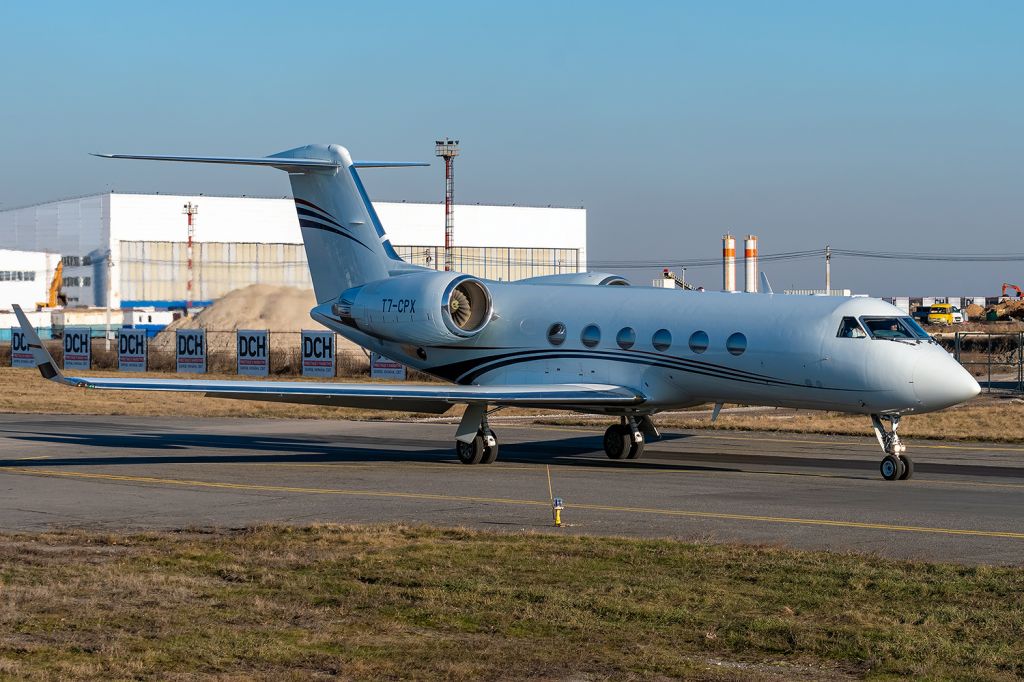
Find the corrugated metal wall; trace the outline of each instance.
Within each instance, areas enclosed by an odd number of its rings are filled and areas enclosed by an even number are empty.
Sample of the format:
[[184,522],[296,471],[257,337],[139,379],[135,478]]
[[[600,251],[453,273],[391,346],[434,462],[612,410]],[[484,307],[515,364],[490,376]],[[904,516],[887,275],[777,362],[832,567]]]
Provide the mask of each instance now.
[[[520,248],[498,247],[454,247],[453,252],[453,263],[456,271],[491,280],[511,281],[530,277],[579,272],[579,250],[571,248]],[[443,248],[438,246],[396,246],[396,251],[407,262],[436,269],[443,269]]]
[[[199,242],[193,248],[194,278],[193,299],[199,301],[215,299],[233,290],[257,283],[293,286],[303,288],[311,287],[303,246],[297,244],[231,243]],[[185,242],[120,241],[121,297],[122,301],[171,301],[184,300],[187,294],[188,271],[187,264],[187,246]]]
[[[303,245],[298,244],[197,242],[194,246],[194,300],[201,301],[216,299],[233,290],[255,283],[311,288]],[[186,299],[188,275],[186,243],[165,241],[119,241],[121,301],[180,301]],[[579,272],[579,249],[483,247],[455,247],[454,262],[458,271],[488,279],[508,281],[551,274]],[[397,252],[407,261],[428,267],[438,268],[443,266],[442,248],[434,246],[396,246]]]

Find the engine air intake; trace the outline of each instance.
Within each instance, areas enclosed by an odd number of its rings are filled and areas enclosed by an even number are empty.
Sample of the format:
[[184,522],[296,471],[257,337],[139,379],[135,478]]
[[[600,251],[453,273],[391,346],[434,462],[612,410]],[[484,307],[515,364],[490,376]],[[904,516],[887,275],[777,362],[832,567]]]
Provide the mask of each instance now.
[[492,303],[490,295],[483,283],[475,279],[466,277],[453,280],[445,291],[442,301],[442,315],[446,325],[452,332],[461,336],[469,336],[478,332],[489,322],[492,311]]

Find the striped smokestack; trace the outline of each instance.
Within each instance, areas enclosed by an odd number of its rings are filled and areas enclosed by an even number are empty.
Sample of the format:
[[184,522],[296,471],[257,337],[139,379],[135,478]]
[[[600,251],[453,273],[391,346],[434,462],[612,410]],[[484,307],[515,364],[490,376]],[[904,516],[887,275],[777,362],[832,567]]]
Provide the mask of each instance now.
[[744,241],[745,277],[745,291],[749,293],[758,293],[758,240],[756,236],[752,235],[748,235]]
[[723,238],[723,291],[731,292],[736,291],[735,250],[735,238],[730,234],[725,234]]

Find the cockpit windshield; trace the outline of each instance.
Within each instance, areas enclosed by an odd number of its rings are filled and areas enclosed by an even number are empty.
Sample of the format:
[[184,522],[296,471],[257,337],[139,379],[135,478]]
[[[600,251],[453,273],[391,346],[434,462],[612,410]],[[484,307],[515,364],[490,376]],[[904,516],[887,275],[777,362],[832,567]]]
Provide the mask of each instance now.
[[842,338],[865,338],[866,334],[854,317],[843,317],[838,330],[837,337]]
[[900,320],[905,324],[910,327],[911,330],[918,339],[927,340],[931,339],[930,335],[921,327],[917,320],[912,317],[901,317]]
[[861,321],[871,337],[875,339],[910,340],[926,340],[930,338],[923,328],[911,317],[862,317]]

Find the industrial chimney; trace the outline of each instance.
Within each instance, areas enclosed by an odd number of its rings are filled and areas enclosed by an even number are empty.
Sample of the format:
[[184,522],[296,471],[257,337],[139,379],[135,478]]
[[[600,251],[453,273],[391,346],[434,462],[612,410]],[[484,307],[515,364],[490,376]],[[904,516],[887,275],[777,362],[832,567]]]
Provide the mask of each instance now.
[[723,235],[723,291],[732,292],[736,291],[735,252],[735,238],[730,234]]
[[744,244],[745,274],[745,291],[748,293],[758,293],[758,240],[756,236],[752,235],[748,235],[745,239]]

